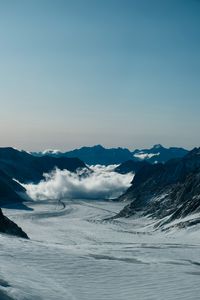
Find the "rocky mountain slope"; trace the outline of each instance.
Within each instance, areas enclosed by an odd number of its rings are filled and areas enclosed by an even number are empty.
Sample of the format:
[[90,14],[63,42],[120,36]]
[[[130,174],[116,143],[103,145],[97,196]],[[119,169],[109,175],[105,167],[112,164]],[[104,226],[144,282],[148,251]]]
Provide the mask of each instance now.
[[15,223],[5,216],[3,214],[1,208],[0,210],[0,233],[3,233],[16,236],[23,238],[28,239],[28,237],[26,233]]
[[[163,225],[179,218],[183,218],[191,214],[200,212],[200,148],[196,148],[181,159],[177,159],[171,160],[164,164],[160,164],[148,165],[138,171],[133,179],[132,184],[125,194],[120,197],[120,200],[128,200],[132,201],[115,217],[128,217],[138,213],[161,219],[164,218],[160,225]],[[200,218],[198,217],[195,222],[199,222]],[[193,225],[194,221],[191,223],[186,225]]]
[[[22,196],[21,198],[20,194],[25,192],[25,189],[19,184],[7,175],[2,171],[0,169],[0,206],[6,207],[10,204],[17,203],[22,203],[23,201]],[[3,215],[1,208],[0,209],[0,233],[3,233],[13,235],[27,239],[28,237],[26,233],[12,221],[10,219]]]
[[0,169],[0,205],[1,207],[10,203],[17,202],[22,202],[23,200],[20,195],[20,194],[25,192],[25,188],[23,187],[2,171]]
[[145,161],[139,161],[130,160],[126,161],[115,168],[114,171],[121,174],[126,174],[131,172],[134,173],[138,172],[139,170],[149,165],[149,163]]

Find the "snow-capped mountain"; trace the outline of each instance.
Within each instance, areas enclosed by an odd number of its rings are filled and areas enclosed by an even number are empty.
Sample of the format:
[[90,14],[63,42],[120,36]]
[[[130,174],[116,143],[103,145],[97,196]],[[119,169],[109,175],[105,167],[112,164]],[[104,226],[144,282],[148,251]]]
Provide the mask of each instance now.
[[[200,212],[200,148],[195,148],[182,158],[171,160],[164,164],[149,164],[145,166],[137,172],[132,182],[132,186],[128,189],[126,193],[120,197],[120,200],[130,200],[131,202],[116,217],[127,217],[138,213],[161,219],[165,218],[160,224],[164,225],[164,224],[169,223],[177,219],[186,217],[192,214],[195,214]],[[185,225],[193,225],[200,222],[200,215],[198,215],[196,219],[183,224]]]
[[182,148],[175,147],[165,148],[162,145],[158,144],[149,149],[143,149],[139,150],[137,149],[132,152],[129,149],[120,147],[116,148],[106,148],[100,145],[97,145],[89,147],[83,147],[79,149],[75,149],[71,151],[63,152],[56,150],[46,150],[42,152],[31,152],[35,156],[42,156],[47,155],[53,157],[76,157],[80,159],[85,163],[89,165],[94,165],[99,164],[104,165],[119,164],[123,163],[128,160],[139,161],[144,160],[150,163],[165,162],[170,159],[180,157],[182,157],[187,154],[188,151]]
[[166,148],[161,145],[162,144],[157,144],[152,147],[153,148],[147,149],[138,150],[133,151],[133,157],[140,160],[144,160],[149,162],[152,163],[163,163],[173,158],[177,158],[182,157],[188,153],[188,150],[187,150],[183,148],[174,147]]

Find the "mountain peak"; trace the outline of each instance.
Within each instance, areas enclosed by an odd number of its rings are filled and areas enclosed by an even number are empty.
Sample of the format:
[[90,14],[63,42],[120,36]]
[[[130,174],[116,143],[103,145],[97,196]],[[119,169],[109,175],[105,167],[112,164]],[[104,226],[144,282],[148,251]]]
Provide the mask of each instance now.
[[100,149],[105,149],[102,145],[98,144],[96,145],[94,145],[93,148]]
[[153,147],[153,149],[159,149],[164,147],[160,144],[155,144]]

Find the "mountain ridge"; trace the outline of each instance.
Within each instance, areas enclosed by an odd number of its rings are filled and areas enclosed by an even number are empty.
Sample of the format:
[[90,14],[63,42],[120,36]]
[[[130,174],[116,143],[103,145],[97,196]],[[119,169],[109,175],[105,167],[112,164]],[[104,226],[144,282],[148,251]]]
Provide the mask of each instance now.
[[11,147],[0,147],[0,169],[8,176],[17,180],[22,183],[28,183],[30,182],[37,183],[44,178],[43,174],[48,173],[56,167],[62,170],[66,169],[67,170],[73,172],[79,169],[88,167],[78,158],[58,157],[53,157],[46,155],[39,157],[33,155],[24,151],[20,151]]
[[[160,222],[160,226],[167,224],[179,218],[182,218],[195,213],[200,212],[200,148],[195,148],[182,158],[170,160],[164,164],[147,165],[136,173],[131,186],[119,199],[120,201],[128,200],[130,203],[123,208],[114,218],[125,217],[129,217],[139,213],[146,216],[159,219],[166,218],[165,220]],[[200,222],[200,217],[196,222]]]
[[106,148],[99,144],[92,146],[86,146],[66,152],[62,152],[58,150],[46,150],[42,152],[32,152],[33,155],[38,156],[48,155],[54,157],[77,157],[89,165],[94,165],[99,164],[104,165],[115,164],[119,164],[123,163],[128,160],[139,161],[144,160],[150,163],[165,162],[170,159],[178,157],[182,157],[188,153],[187,149],[175,147],[166,148],[159,144],[154,145],[151,149],[145,149],[130,151],[129,149],[120,147],[110,148]]

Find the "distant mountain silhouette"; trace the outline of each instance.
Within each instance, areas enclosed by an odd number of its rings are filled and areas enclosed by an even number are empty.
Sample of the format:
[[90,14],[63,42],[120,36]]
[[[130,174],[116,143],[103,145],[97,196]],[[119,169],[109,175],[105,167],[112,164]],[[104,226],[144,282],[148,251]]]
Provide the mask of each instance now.
[[123,163],[128,160],[139,161],[143,160],[152,163],[165,162],[170,159],[179,157],[183,157],[188,151],[182,148],[172,147],[168,149],[163,147],[162,145],[158,144],[149,149],[136,150],[132,152],[125,148],[111,148],[107,149],[100,145],[89,147],[84,147],[70,151],[66,152],[61,152],[58,150],[46,150],[43,152],[37,152],[31,153],[36,156],[40,156],[47,155],[53,157],[77,157],[89,165],[94,165],[98,164],[105,165],[115,164],[119,164]]
[[188,150],[182,148],[174,147],[166,148],[159,144],[155,145],[150,149],[146,149],[138,150],[138,149],[133,152],[133,156],[138,159],[140,160],[144,160],[150,163],[163,163],[171,159],[175,158],[179,158],[185,156],[188,152]]
[[[132,154],[128,149],[124,148],[113,148],[107,149],[100,145],[94,145],[96,146],[88,147],[84,147],[70,151],[62,153],[58,151],[50,150],[48,152],[48,155],[55,157],[68,157],[72,158],[77,157],[89,165],[94,165],[98,164],[105,165],[115,164],[119,164],[127,160],[131,159],[135,160]],[[45,152],[33,153],[33,154],[38,156],[42,156],[44,154],[42,153],[47,153],[47,151],[43,151]]]
[[10,147],[6,148],[0,148],[0,170],[1,170],[10,177],[18,180],[19,182],[24,183],[32,182],[36,183],[43,179],[43,173],[47,173],[51,171],[56,167],[62,170],[65,169],[73,172],[80,168],[86,168],[86,166],[81,160],[77,158],[57,157],[45,156],[37,157],[30,154],[24,151],[19,151]]
[[66,153],[67,157],[78,157],[86,163],[90,165],[100,164],[102,165],[119,164],[129,159],[133,159],[132,153],[127,149],[123,148],[113,148],[107,149],[103,147],[100,145],[95,145],[97,146],[89,147],[82,147],[81,149],[77,149]]
[[[119,200],[127,200],[132,201],[115,217],[128,217],[138,213],[160,219],[164,218],[159,224],[159,226],[163,226],[177,219],[185,217],[200,211],[200,148],[195,148],[182,158],[174,159],[169,161],[164,164],[148,164],[138,171],[133,179],[131,187],[121,196]],[[197,219],[180,223],[179,226],[186,226],[193,225],[200,222],[200,218]]]

